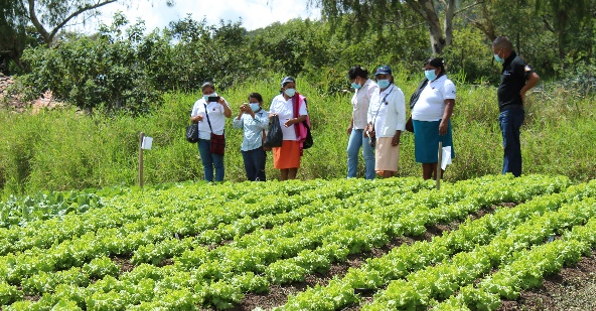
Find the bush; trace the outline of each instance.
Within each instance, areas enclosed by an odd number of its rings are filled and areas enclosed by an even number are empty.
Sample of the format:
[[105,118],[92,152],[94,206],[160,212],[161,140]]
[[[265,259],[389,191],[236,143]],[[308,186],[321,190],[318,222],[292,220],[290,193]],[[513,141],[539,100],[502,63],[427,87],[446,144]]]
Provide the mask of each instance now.
[[[184,137],[184,130],[189,121],[188,112],[200,93],[176,93],[166,94],[162,103],[151,103],[156,108],[152,113],[139,117],[122,114],[109,117],[99,113],[88,116],[77,114],[74,109],[43,111],[38,114],[16,114],[0,109],[0,185],[5,195],[36,192],[40,190],[65,190],[136,184],[138,173],[138,138],[141,131],[154,138],[153,150],[145,151],[145,184],[155,184],[203,179],[203,172],[196,145],[187,143]],[[593,97],[571,96],[557,88],[540,87],[528,96],[525,124],[522,129],[522,149],[524,160],[524,173],[541,173],[564,174],[576,180],[586,180],[596,177],[596,166],[592,159],[595,152],[593,144],[580,144],[590,137],[596,137],[595,116],[591,104]],[[493,87],[458,84],[458,96],[453,117],[455,158],[444,177],[450,181],[500,173],[502,162],[501,134],[499,129],[496,91]],[[315,146],[304,152],[298,178],[304,179],[325,178],[344,178],[347,170],[346,151],[348,136],[346,132],[351,114],[351,91],[328,94],[322,91],[331,82],[321,78],[312,84],[310,79],[297,76],[297,90],[308,98]],[[237,114],[239,105],[247,101],[248,93],[257,92],[263,94],[265,109],[277,93],[282,74],[267,74],[220,92],[231,104],[233,115]],[[226,170],[225,181],[244,181],[245,175],[240,148],[242,132],[231,127],[231,120],[226,120],[227,147],[225,161]],[[421,167],[414,160],[413,134],[406,133],[402,136],[399,176],[421,176]],[[409,98],[419,81],[398,77],[396,83]],[[271,156],[268,152],[267,174],[269,179],[279,179],[279,172],[273,168]],[[360,160],[359,175],[364,176],[364,162]],[[333,81],[341,82],[339,75]]]

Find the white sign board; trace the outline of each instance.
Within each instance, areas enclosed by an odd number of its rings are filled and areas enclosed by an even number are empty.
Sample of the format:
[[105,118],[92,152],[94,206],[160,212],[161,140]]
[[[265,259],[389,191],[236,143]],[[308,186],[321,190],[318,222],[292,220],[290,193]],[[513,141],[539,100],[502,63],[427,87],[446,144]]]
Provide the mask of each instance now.
[[141,147],[142,149],[149,150],[152,148],[152,143],[153,139],[152,137],[144,136],[143,139]]
[[451,146],[447,146],[442,148],[442,161],[441,166],[442,170],[445,170],[447,166],[447,165],[452,164],[451,153]]

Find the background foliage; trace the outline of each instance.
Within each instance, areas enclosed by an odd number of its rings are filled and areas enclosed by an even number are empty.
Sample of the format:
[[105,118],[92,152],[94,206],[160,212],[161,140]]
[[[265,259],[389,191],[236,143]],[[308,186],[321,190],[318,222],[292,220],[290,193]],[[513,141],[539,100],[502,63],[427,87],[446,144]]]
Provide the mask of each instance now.
[[[408,97],[422,77],[421,66],[434,50],[430,48],[428,20],[405,1],[340,1],[325,8],[326,1],[310,1],[323,7],[324,19],[317,21],[295,19],[248,32],[240,22],[222,21],[217,25],[210,25],[189,15],[165,28],[147,32],[143,21],[130,22],[121,14],[116,14],[112,25],[102,25],[94,35],[60,32],[48,45],[23,14],[23,7],[10,0],[0,0],[4,4],[0,32],[11,36],[0,39],[0,63],[10,63],[17,82],[9,94],[36,98],[50,88],[59,99],[74,105],[72,109],[45,112],[37,115],[15,114],[7,110],[0,110],[0,187],[6,193],[45,189],[67,189],[136,183],[136,137],[141,130],[156,138],[156,147],[147,157],[148,183],[154,183],[202,178],[197,150],[182,139],[182,130],[187,122],[188,111],[197,97],[200,84],[209,79],[235,105],[242,103],[250,92],[260,92],[265,96],[265,107],[277,92],[282,75],[293,75],[299,78],[299,90],[310,98],[317,146],[305,156],[300,178],[344,177],[345,171],[346,126],[350,117],[349,99],[352,93],[345,74],[352,65],[360,64],[372,70],[379,64],[390,64],[394,70],[397,82]],[[454,180],[498,172],[501,164],[500,135],[496,120],[495,88],[501,69],[493,60],[489,45],[495,36],[505,34],[512,39],[518,52],[536,69],[543,81],[531,97],[524,141],[526,172],[561,172],[581,181],[596,176],[593,161],[589,161],[590,148],[578,149],[569,144],[594,134],[590,125],[594,118],[589,104],[593,97],[595,67],[594,63],[596,0],[578,1],[493,0],[479,2],[463,0],[453,2],[455,9],[450,41],[442,51],[450,78],[456,82],[459,93],[455,112],[457,160],[446,177]],[[228,180],[243,180],[242,161],[236,147],[240,145],[240,132],[229,129],[229,150],[226,160]],[[418,175],[418,165],[413,162],[411,137],[404,136],[400,175]],[[446,7],[439,1],[423,1],[432,6],[436,16],[444,19]],[[3,52],[10,42],[22,48],[15,58]],[[275,178],[277,172],[268,166],[268,174]],[[76,114],[74,107],[84,110],[87,114]]]
[[[73,109],[43,111],[38,114],[17,114],[0,109],[0,178],[0,188],[5,195],[21,193],[34,193],[40,190],[57,190],[98,188],[115,185],[133,185],[137,183],[138,157],[138,136],[141,131],[154,138],[153,149],[145,152],[145,182],[151,184],[203,179],[197,145],[186,142],[183,136],[185,127],[188,123],[188,111],[200,94],[177,92],[166,95],[161,103],[151,103],[157,108],[150,113],[135,117],[124,113],[108,116],[100,112],[89,116],[75,113]],[[594,97],[571,92],[554,84],[537,88],[529,98],[526,123],[522,131],[522,147],[524,159],[524,173],[564,174],[577,181],[584,181],[596,177],[595,149],[592,143],[579,143],[596,136],[596,117],[592,105]],[[448,168],[445,178],[452,181],[499,173],[502,165],[501,135],[497,120],[496,89],[490,86],[477,86],[458,83],[458,97],[453,118],[456,158],[453,165]],[[300,179],[331,178],[344,178],[346,173],[346,149],[348,137],[346,131],[351,116],[350,93],[326,94],[319,92],[319,82],[306,77],[298,79],[298,90],[309,98],[309,103],[315,146],[305,152],[299,174]],[[278,91],[278,83],[282,76],[274,73],[266,73],[219,93],[230,102],[235,116],[240,104],[245,102],[249,93],[256,92],[263,94],[266,108]],[[225,181],[244,181],[245,176],[240,148],[242,131],[232,129],[231,122],[226,121],[227,147],[225,161],[226,172]],[[414,162],[413,135],[406,133],[402,139],[399,176],[421,176],[420,165]],[[396,82],[406,94],[411,94],[419,81],[397,76]],[[268,153],[267,178],[278,179],[278,171],[273,169],[271,154]],[[361,158],[359,170],[360,177],[364,175],[363,162]],[[452,79],[459,79],[459,75],[452,75]]]

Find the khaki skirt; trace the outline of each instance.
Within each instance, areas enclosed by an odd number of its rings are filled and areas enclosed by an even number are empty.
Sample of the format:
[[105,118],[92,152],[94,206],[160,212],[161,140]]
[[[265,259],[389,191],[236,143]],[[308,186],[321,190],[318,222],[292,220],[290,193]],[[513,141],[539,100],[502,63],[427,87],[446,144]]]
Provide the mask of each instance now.
[[395,146],[392,145],[393,137],[380,137],[382,138],[377,138],[375,152],[375,169],[377,173],[381,173],[384,171],[388,171],[397,172],[398,168],[399,156],[399,145]]
[[285,169],[300,168],[300,143],[297,141],[283,140],[281,147],[276,147],[272,149],[273,153],[274,167],[276,169]]

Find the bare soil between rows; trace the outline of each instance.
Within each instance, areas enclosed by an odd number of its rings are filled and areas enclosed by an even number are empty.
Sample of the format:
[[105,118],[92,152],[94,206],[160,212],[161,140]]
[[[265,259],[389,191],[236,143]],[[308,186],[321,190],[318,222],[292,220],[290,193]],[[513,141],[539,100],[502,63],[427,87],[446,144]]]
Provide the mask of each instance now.
[[583,257],[575,267],[571,267],[563,268],[558,274],[545,277],[543,284],[541,288],[526,291],[522,292],[517,301],[502,301],[502,307],[497,311],[588,311],[596,311],[596,250],[591,257]]

